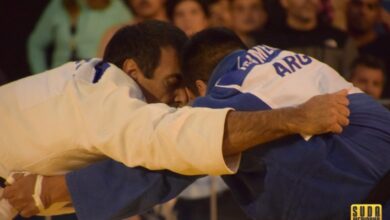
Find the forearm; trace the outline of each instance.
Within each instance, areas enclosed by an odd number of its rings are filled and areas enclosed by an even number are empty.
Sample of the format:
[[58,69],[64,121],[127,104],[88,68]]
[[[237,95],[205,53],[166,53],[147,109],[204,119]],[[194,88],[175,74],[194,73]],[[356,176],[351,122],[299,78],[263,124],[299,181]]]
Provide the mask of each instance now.
[[51,191],[47,192],[43,192],[42,195],[42,201],[46,208],[50,204],[52,204],[62,202],[68,202],[72,203],[72,199],[67,185],[65,176],[61,175],[59,176],[45,176],[42,184],[42,188],[43,190],[47,189]]
[[300,134],[311,135],[322,134],[330,132],[337,133],[342,133],[343,127],[349,124],[348,116],[351,113],[347,107],[349,103],[348,99],[346,98],[347,90],[343,90],[332,94],[328,94],[316,96],[304,103],[296,107],[292,107],[279,109],[255,112],[230,112],[226,118],[225,131],[223,142],[223,152],[225,157],[239,153],[257,145],[265,143],[292,134]]
[[[300,133],[310,135],[342,130],[339,124],[346,125],[348,122],[344,115],[338,116],[340,111],[348,115],[346,104],[340,104],[336,97],[341,96],[347,103],[346,90],[339,95],[325,95],[314,97],[305,103],[296,107],[275,110],[254,112],[232,112],[228,109],[189,108],[173,109],[161,104],[147,104],[135,99],[128,99],[128,88],[118,88],[114,93],[110,90],[96,91],[90,101],[79,104],[88,103],[85,107],[84,120],[88,126],[86,138],[103,154],[130,167],[141,166],[151,170],[169,169],[174,172],[186,175],[199,175],[206,174],[217,175],[234,173],[238,166],[238,158],[228,158],[254,146],[294,133]],[[104,108],[100,106],[117,106],[114,108]],[[89,103],[101,103],[95,107]]]
[[223,143],[223,150],[224,156],[228,156],[240,153],[254,146],[278,139],[279,138],[293,134],[298,132],[297,123],[299,111],[295,108],[285,108],[281,109],[253,112],[245,112],[231,111],[226,118],[225,133]]

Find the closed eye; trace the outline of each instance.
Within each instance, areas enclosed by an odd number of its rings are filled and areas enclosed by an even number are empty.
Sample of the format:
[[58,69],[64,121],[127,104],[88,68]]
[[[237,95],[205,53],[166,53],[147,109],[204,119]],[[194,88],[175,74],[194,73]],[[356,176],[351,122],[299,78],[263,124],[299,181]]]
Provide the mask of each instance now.
[[175,89],[181,86],[183,80],[181,75],[180,74],[176,74],[176,75],[169,77],[166,82],[167,82],[167,86],[170,88]]

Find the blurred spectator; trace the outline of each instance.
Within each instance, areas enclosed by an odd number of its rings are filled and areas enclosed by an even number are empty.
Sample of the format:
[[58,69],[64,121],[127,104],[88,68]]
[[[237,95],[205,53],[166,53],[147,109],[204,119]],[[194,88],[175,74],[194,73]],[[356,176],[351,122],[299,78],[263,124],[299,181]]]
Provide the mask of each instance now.
[[351,73],[350,80],[354,85],[362,90],[376,99],[380,99],[383,91],[386,79],[385,72],[385,65],[379,60],[374,57],[370,56],[361,56],[354,61],[351,68]]
[[127,0],[127,2],[132,12],[135,16],[134,21],[131,21],[135,23],[136,23],[151,19],[159,20],[164,21],[168,21],[168,19],[166,13],[166,0]]
[[333,21],[334,17],[334,9],[333,5],[332,0],[320,0],[320,9],[319,16],[322,21],[323,22],[329,24]]
[[321,18],[322,20],[343,31],[347,31],[346,18],[346,8],[349,1],[350,0],[321,0],[321,5],[322,3],[321,10]]
[[268,30],[277,31],[284,27],[285,27],[285,23],[286,17],[285,11],[281,5],[279,0],[263,0],[269,19],[267,20],[266,29]]
[[168,16],[174,25],[178,27],[185,32],[187,36],[191,36],[196,33],[208,27],[209,23],[208,19],[209,17],[209,13],[207,5],[203,0],[172,0],[168,1],[167,10]]
[[[36,25],[34,30],[30,36],[28,43],[28,57],[32,73],[38,73],[60,65],[71,60],[90,58],[96,56],[100,40],[105,30],[115,24],[121,23],[130,19],[130,14],[123,3],[119,0],[58,0],[50,2]],[[53,47],[52,55],[47,62],[47,49],[51,44]]]
[[383,28],[384,28],[386,32],[390,32],[390,12],[388,10],[390,9],[386,9],[383,7],[381,7],[380,12],[380,22],[382,26],[383,24]]
[[231,17],[229,7],[229,1],[231,0],[209,0],[208,3],[208,8],[210,13],[210,17],[209,19],[211,28],[212,27],[228,27],[228,29],[231,25]]
[[169,21],[166,12],[166,0],[127,0],[127,4],[134,15],[134,18],[130,19],[122,24],[112,26],[106,30],[100,42],[98,53],[97,52],[97,57],[103,57],[105,47],[108,43],[115,33],[117,31],[122,27],[126,25],[132,24],[152,19],[164,21]]
[[350,0],[331,0],[331,5],[333,9],[332,18],[332,25],[337,28],[344,31],[347,31],[346,16],[347,5],[349,1]]
[[231,0],[230,2],[231,16],[232,20],[231,21],[231,27],[233,31],[237,34],[247,47],[251,47],[256,45],[256,41],[254,35],[254,33],[262,31],[267,21],[268,16],[264,7],[263,0]]
[[[374,44],[379,41],[384,37],[377,33],[376,29],[377,25],[381,23],[384,24],[388,16],[390,17],[386,11],[380,6],[380,0],[351,0],[349,3],[347,13],[348,30],[351,35],[355,40],[359,49],[365,49],[366,46]],[[387,40],[390,38],[386,38]]]
[[[389,70],[390,68],[390,34],[378,34],[376,28],[378,24],[381,20],[381,13],[383,13],[383,9],[380,5],[380,0],[351,0],[348,7],[347,14],[348,26],[348,30],[350,34],[356,42],[360,53],[363,54],[368,54],[376,57],[383,60],[387,66],[387,70],[386,75],[390,76]],[[390,96],[390,87],[388,83],[385,87],[383,96],[389,98]]]
[[348,70],[352,62],[356,57],[358,53],[352,39],[345,33],[323,22],[319,19],[320,5],[321,7],[320,0],[279,0],[285,10],[286,14],[285,26],[273,33],[259,35],[259,39],[260,43],[265,43],[282,49],[286,49],[309,55],[331,66],[341,74],[345,74]]

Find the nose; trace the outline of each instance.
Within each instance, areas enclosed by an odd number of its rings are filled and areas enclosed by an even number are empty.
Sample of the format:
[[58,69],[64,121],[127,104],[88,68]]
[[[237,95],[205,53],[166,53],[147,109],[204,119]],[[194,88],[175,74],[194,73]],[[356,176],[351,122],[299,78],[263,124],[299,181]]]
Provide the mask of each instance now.
[[188,97],[184,87],[181,87],[177,89],[176,90],[174,94],[174,98],[175,106],[181,107],[187,105],[188,101]]

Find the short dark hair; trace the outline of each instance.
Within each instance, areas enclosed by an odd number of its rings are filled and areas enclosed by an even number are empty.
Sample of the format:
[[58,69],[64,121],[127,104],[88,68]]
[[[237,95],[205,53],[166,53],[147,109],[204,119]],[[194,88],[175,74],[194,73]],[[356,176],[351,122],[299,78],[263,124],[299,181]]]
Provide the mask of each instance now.
[[354,71],[358,66],[362,66],[367,67],[373,69],[377,69],[382,71],[384,76],[384,82],[386,82],[386,66],[384,62],[379,58],[375,57],[371,55],[362,55],[358,57],[352,62],[350,70],[350,78],[351,80],[354,76]]
[[188,39],[184,32],[170,24],[162,21],[151,20],[132,25],[126,26],[117,31],[110,41],[105,49],[103,60],[112,63],[121,68],[126,59],[134,59],[134,60],[147,78],[152,78],[155,70],[160,63],[161,53],[161,47],[171,47],[175,49],[179,55],[185,43]]
[[207,82],[212,72],[219,62],[226,56],[232,52],[239,49],[246,49],[246,47],[234,32],[226,28],[208,28],[194,35],[185,45],[182,54],[182,70],[185,74],[184,81],[189,89],[196,94],[198,94],[195,84],[195,80],[201,80]]
[[193,1],[199,4],[199,5],[204,13],[206,17],[209,17],[210,13],[208,7],[208,6],[205,0],[168,0],[166,10],[167,8],[167,15],[170,20],[173,21],[174,15],[175,10],[177,6],[181,3],[185,1]]

